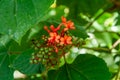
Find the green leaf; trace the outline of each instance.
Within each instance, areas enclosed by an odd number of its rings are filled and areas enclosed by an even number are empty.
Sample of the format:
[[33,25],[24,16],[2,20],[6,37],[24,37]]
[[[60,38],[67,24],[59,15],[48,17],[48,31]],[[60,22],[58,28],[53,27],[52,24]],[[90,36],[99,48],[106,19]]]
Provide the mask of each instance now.
[[49,80],[110,80],[110,76],[111,76],[105,62],[101,59],[92,55],[88,54],[82,54],[78,56],[72,64],[66,64],[58,70],[54,71],[56,70],[52,70],[48,72],[48,76]]
[[42,21],[42,19],[46,12],[49,8],[51,4],[52,4],[54,0],[28,0],[30,1],[26,0],[1,0],[0,3],[0,24],[1,22],[0,26],[1,30],[0,28],[0,33],[9,35],[9,36],[15,40],[20,43],[20,41],[23,36],[29,29],[40,21]]
[[7,35],[1,35],[0,40],[0,46],[7,46],[7,44],[10,40],[10,37]]
[[120,25],[120,14],[119,16],[118,14],[117,21],[116,25]]
[[107,5],[110,3],[106,1],[108,0],[91,0],[93,1],[87,0],[57,0],[57,5],[64,5],[68,7],[70,12],[69,13],[68,17],[75,19],[79,22],[81,23],[79,24],[85,25],[88,21],[81,17],[84,17],[82,16],[81,15],[81,14],[90,18],[96,14],[99,9],[104,9],[106,6]]
[[23,73],[29,75],[37,73],[41,71],[42,67],[40,64],[31,64],[30,61],[31,56],[32,57],[31,53],[34,52],[32,50],[28,50],[22,53],[14,60],[13,65],[14,69],[18,70]]
[[71,34],[76,37],[83,38],[84,39],[88,37],[88,36],[84,28],[78,25],[75,25],[76,29],[70,31]]
[[114,36],[110,36],[113,34],[109,33],[105,32],[106,33],[103,33],[99,34],[101,33],[96,33],[95,35],[98,40],[99,43],[101,43],[110,48],[112,47],[112,37]]
[[[10,68],[10,61],[8,53],[7,55],[7,50],[3,48],[1,50],[1,46],[0,49],[0,79],[3,80],[13,80],[13,69]],[[3,51],[3,49],[4,49],[4,50]]]
[[32,43],[31,45],[32,41],[29,41],[31,40],[27,37],[29,36],[29,31],[22,37],[21,42],[21,44],[18,44],[16,41],[12,40],[7,44],[10,52],[13,54],[14,54],[18,53],[17,54],[21,53],[26,50],[30,48],[31,48]]

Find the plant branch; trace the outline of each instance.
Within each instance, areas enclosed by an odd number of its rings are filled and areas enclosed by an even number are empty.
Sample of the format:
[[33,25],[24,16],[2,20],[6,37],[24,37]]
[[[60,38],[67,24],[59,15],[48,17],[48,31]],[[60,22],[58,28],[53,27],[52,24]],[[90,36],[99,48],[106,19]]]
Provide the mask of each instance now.
[[113,44],[111,49],[113,49],[118,45],[120,44],[120,39],[119,39]]
[[112,11],[117,8],[115,6],[114,4],[113,6],[107,9],[102,12],[97,16],[90,22],[86,25],[86,29],[89,29],[94,22],[101,17],[104,13],[108,11],[108,12],[111,11]]
[[68,77],[69,80],[71,80],[70,74],[69,73],[68,66],[65,55],[62,57],[64,57],[65,65],[66,70]]
[[120,80],[120,75],[119,77],[120,73],[120,65],[119,63],[119,68],[115,78],[115,80]]
[[41,76],[43,80],[47,80],[47,76],[48,70],[46,69],[41,75]]
[[99,14],[99,15],[94,18],[94,20],[93,20],[89,23],[86,25],[86,29],[90,28],[90,27],[97,19],[103,15],[106,11],[103,11],[103,12]]
[[110,31],[107,30],[101,31],[96,30],[92,33],[101,33],[106,32],[111,33],[120,34],[118,32]]
[[83,48],[92,50],[96,51],[105,52],[109,52],[110,54],[111,50],[112,49],[104,48],[92,47],[93,48],[87,47],[81,47]]

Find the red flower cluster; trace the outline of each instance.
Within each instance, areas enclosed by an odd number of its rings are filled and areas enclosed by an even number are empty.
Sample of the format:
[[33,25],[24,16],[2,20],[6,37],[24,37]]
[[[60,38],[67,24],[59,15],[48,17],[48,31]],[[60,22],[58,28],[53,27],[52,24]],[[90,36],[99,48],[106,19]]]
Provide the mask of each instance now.
[[49,36],[47,36],[43,35],[43,37],[44,43],[39,45],[38,46],[39,42],[38,44],[39,41],[33,41],[33,43],[35,47],[36,51],[37,50],[34,54],[33,52],[33,56],[31,60],[32,63],[37,63],[41,62],[43,64],[48,68],[53,67],[59,65],[60,61],[60,58],[66,54],[66,50],[72,46],[74,45],[75,47],[75,44],[73,44],[73,40],[74,41],[72,37],[69,34],[69,30],[71,30],[75,29],[74,23],[71,21],[69,20],[68,22],[67,19],[64,17],[60,18],[62,19],[61,23],[56,27],[54,27],[54,25],[49,26],[51,27],[44,26],[44,29],[48,32]]
[[[62,19],[62,23],[60,23],[56,29],[53,24],[52,26],[51,24],[50,29],[50,31],[47,26],[44,26],[44,29],[49,33],[48,44],[48,45],[52,45],[55,46],[56,44],[63,45],[67,45],[72,44],[72,37],[67,34],[66,32],[71,29],[75,29],[74,24],[72,21],[67,21],[65,17],[60,18]],[[65,26],[64,27],[62,30],[61,26]]]

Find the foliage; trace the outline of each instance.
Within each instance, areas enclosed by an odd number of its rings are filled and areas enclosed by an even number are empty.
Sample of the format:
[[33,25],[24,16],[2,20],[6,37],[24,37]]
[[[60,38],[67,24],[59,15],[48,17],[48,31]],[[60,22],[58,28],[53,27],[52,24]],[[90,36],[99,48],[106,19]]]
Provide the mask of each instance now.
[[[14,80],[14,73],[17,70],[22,73],[26,76],[23,80],[81,80],[120,80],[120,38],[119,40],[120,32],[120,17],[119,13],[120,1],[118,0],[91,0],[93,1],[87,0],[28,0],[0,0],[0,80]],[[20,79],[15,79],[16,80]]]
[[[110,75],[106,67],[106,64],[100,59],[94,56],[89,54],[85,54],[85,55],[82,54],[78,56],[72,64],[67,64],[67,63],[58,70],[54,71],[56,70],[50,70],[52,71],[48,72],[48,78],[51,80],[62,80],[60,79],[65,80],[94,80],[92,79],[98,80],[102,80],[100,79],[104,80],[108,80],[110,79]],[[52,76],[55,75],[55,77]],[[90,66],[91,65],[93,66]],[[101,74],[102,73],[104,74]],[[62,77],[63,76],[65,77]],[[102,78],[103,77],[105,78]]]

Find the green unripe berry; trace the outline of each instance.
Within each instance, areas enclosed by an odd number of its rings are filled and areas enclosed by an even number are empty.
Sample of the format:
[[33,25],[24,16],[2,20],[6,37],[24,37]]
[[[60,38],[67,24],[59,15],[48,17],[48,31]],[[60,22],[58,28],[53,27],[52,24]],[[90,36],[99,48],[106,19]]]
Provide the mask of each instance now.
[[39,62],[37,60],[33,60],[33,61],[35,64]]
[[41,62],[41,58],[40,59],[39,57],[38,62]]
[[55,57],[51,55],[50,57],[49,55],[49,59],[53,59]]
[[36,77],[41,77],[41,74],[36,74]]
[[39,43],[37,43],[38,48],[41,44]]
[[52,48],[47,49],[50,51],[52,51]]
[[46,37],[44,40],[45,41],[47,41]]
[[32,53],[32,55],[33,57],[35,53]]
[[37,57],[42,58],[44,56],[41,54],[37,54]]
[[45,54],[45,52],[43,51],[40,53]]
[[47,48],[45,51],[45,53],[48,53],[49,52]]
[[56,62],[58,61],[52,60],[52,64],[54,64],[54,65],[58,63]]
[[35,78],[34,74],[32,77],[31,75],[31,79],[34,79]]
[[32,59],[35,59],[35,56],[33,54]]
[[38,47],[33,48],[36,50],[38,50]]
[[48,58],[48,55],[44,55],[44,58]]
[[45,60],[44,58],[42,61],[43,64],[46,64],[47,62],[46,58]]
[[52,53],[50,52],[48,53],[49,57]]
[[40,54],[43,52],[41,51],[37,52]]
[[48,50],[47,46],[46,48],[45,46],[44,50]]
[[30,63],[33,63],[33,60],[31,58]]
[[40,51],[43,51],[44,49],[45,48],[40,48]]

